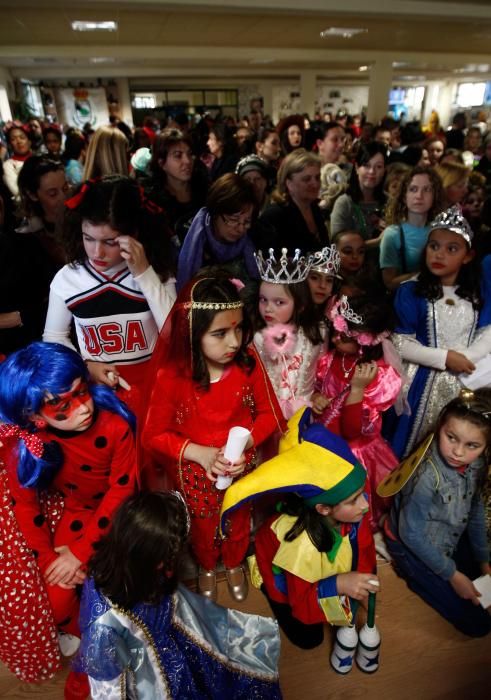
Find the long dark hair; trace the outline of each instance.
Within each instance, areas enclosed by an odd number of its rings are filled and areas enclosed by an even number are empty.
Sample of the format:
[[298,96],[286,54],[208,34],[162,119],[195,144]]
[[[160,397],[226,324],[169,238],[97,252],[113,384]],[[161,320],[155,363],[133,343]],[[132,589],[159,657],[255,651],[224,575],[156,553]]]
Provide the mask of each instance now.
[[329,552],[334,543],[334,537],[332,531],[327,525],[326,516],[321,515],[315,508],[308,507],[303,499],[293,493],[286,495],[280,506],[281,512],[297,518],[294,524],[285,535],[285,541],[291,542],[301,535],[305,531],[306,531],[312,543],[319,552]]
[[[475,310],[480,310],[482,306],[482,300],[480,284],[481,280],[480,266],[474,260],[471,261],[461,266],[456,279],[456,295],[470,302]],[[426,261],[426,253],[427,247],[430,241],[431,231],[427,242],[423,250],[420,262],[420,272],[417,278],[415,286],[415,293],[431,302],[435,302],[443,297],[443,288],[439,277],[433,274],[428,267]]]
[[[375,155],[379,154],[383,156],[384,164],[387,164],[387,149],[385,145],[374,141],[364,144],[360,144],[355,160],[355,165],[359,167],[366,165]],[[356,169],[356,167],[353,167],[351,173],[347,192],[355,203],[362,201],[362,194]],[[385,202],[384,187],[384,178],[374,190],[374,200],[381,203]]]
[[123,502],[115,514],[110,531],[95,546],[95,553],[89,562],[88,569],[97,587],[114,603],[126,609],[130,609],[139,603],[158,604],[163,597],[172,593],[177,585],[177,569],[182,551],[188,535],[188,517],[183,499],[173,492],[141,492]]
[[[192,352],[193,380],[199,383],[206,390],[209,386],[210,380],[209,371],[201,347],[201,339],[210,327],[216,315],[224,309],[192,309],[192,329],[191,344]],[[204,303],[231,303],[240,301],[240,297],[235,285],[228,279],[204,278],[195,285],[193,293],[193,301]],[[255,367],[255,360],[247,351],[247,347],[252,340],[252,329],[247,314],[244,313],[242,326],[243,332],[241,345],[234,359],[235,363],[249,371]]]
[[45,175],[52,172],[64,172],[64,167],[62,163],[53,159],[49,156],[45,155],[39,156],[30,156],[25,162],[18,176],[18,186],[24,212],[28,216],[36,215],[44,219],[44,212],[42,206],[38,200],[31,197],[36,197],[41,183],[41,178]]
[[73,265],[80,265],[87,259],[83,244],[82,223],[85,220],[95,225],[107,225],[122,234],[137,238],[143,245],[150,264],[164,282],[169,278],[171,271],[172,252],[169,233],[164,212],[144,198],[143,191],[134,180],[127,176],[111,175],[98,180],[88,181],[77,189],[76,193],[81,193],[81,189],[85,187],[79,203],[75,208],[66,207],[63,225],[62,237],[68,261]]

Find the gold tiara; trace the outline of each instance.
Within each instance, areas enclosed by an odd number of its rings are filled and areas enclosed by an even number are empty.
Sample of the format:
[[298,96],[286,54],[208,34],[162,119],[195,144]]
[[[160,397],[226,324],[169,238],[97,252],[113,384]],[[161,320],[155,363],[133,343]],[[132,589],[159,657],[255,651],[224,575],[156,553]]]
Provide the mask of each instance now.
[[190,302],[186,302],[182,305],[187,309],[212,310],[223,310],[238,309],[243,307],[244,305],[242,301],[228,302],[203,302],[194,301]]

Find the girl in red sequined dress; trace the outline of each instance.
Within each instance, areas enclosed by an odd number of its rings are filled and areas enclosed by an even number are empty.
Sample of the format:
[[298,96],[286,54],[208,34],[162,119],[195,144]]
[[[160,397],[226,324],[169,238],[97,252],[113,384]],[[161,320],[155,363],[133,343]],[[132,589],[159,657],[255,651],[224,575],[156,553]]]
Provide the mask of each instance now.
[[[247,593],[247,581],[241,564],[248,548],[250,528],[250,510],[247,506],[234,513],[227,539],[221,540],[218,534],[219,513],[224,493],[216,487],[217,476],[229,475],[238,478],[256,467],[256,447],[277,430],[283,431],[285,426],[280,409],[266,373],[256,353],[247,347],[251,335],[236,286],[227,279],[200,278],[188,283],[181,292],[165,325],[153,360],[156,372],[142,439],[144,448],[149,450],[165,470],[172,483],[184,496],[191,516],[191,546],[201,568],[198,582],[200,592],[211,598],[216,598],[216,567],[220,556],[225,566],[230,593],[238,600],[243,600]],[[250,430],[251,436],[239,460],[231,464],[223,457],[229,429],[237,425]]]

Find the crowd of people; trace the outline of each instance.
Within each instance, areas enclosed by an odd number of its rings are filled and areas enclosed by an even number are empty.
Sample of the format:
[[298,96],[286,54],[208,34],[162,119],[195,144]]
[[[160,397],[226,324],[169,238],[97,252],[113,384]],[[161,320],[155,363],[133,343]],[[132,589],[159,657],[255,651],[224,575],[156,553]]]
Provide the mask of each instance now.
[[[427,125],[384,118],[377,125],[347,114],[286,117],[275,127],[257,111],[238,123],[206,117],[193,126],[185,117],[161,126],[152,116],[134,130],[116,118],[95,131],[44,125],[38,119],[6,125],[0,194],[0,472],[2,507],[0,526],[0,594],[6,605],[0,640],[0,659],[19,677],[31,683],[51,677],[60,668],[60,654],[75,655],[65,688],[65,697],[193,697],[281,698],[278,676],[279,627],[292,643],[306,650],[322,643],[326,624],[352,630],[381,585],[376,572],[377,556],[390,561],[409,587],[462,633],[479,638],[491,632],[491,615],[480,605],[476,577],[490,577],[491,501],[488,468],[491,435],[491,136],[484,117],[474,126],[458,113],[445,131],[434,111]],[[222,565],[231,598],[243,602],[252,583],[264,592],[276,621],[217,607],[217,571]],[[378,650],[343,646],[339,633],[330,662],[338,673],[348,673],[354,661],[368,673],[378,668]],[[184,558],[195,562],[197,595],[181,584]],[[231,440],[240,426],[244,438],[234,454]]]

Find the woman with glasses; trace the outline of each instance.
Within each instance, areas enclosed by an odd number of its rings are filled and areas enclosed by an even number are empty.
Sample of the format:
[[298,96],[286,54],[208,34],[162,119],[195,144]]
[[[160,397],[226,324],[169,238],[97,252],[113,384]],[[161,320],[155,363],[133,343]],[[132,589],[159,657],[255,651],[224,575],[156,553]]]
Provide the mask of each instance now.
[[298,148],[285,157],[278,171],[277,186],[271,197],[273,203],[261,214],[253,238],[257,248],[264,250],[271,247],[278,249],[285,247],[291,250],[298,248],[303,252],[319,250],[328,244],[327,232],[318,202],[320,190],[320,176],[321,162],[318,156],[302,148]]
[[178,263],[177,288],[180,289],[204,267],[218,268],[245,282],[259,277],[254,257],[254,246],[248,234],[252,224],[256,206],[253,186],[237,174],[229,173],[219,178],[211,185],[206,201],[206,206],[200,209],[194,219],[181,247]]

